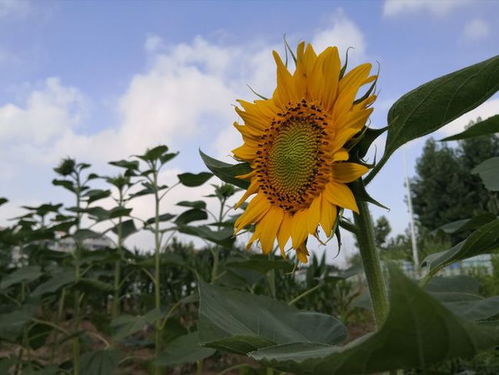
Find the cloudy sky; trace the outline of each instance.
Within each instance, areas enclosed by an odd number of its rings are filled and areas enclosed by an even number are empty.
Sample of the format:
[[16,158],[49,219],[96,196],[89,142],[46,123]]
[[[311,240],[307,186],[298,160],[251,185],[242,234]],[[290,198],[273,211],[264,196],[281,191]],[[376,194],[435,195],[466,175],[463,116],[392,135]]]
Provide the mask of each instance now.
[[[336,44],[343,55],[348,47],[354,47],[350,55],[353,64],[366,61],[380,64],[379,95],[371,126],[384,127],[387,111],[393,102],[404,93],[431,79],[495,55],[499,52],[498,25],[499,2],[490,0],[348,1],[99,1],[95,0],[49,1],[0,0],[0,177],[0,195],[10,199],[10,203],[0,208],[0,226],[8,223],[7,219],[19,213],[19,205],[69,201],[67,194],[49,183],[54,176],[52,169],[62,157],[71,156],[93,164],[96,173],[117,173],[105,163],[141,152],[147,147],[163,143],[182,153],[162,176],[166,182],[175,181],[175,175],[182,171],[198,172],[204,169],[197,152],[198,148],[224,159],[241,142],[231,123],[239,119],[232,108],[237,98],[254,99],[246,84],[263,94],[271,95],[275,82],[271,49],[283,50],[283,33],[293,46],[300,40],[311,41],[318,50]],[[374,215],[387,214],[395,233],[402,232],[408,225],[407,209],[404,203],[404,152],[398,151],[369,187],[371,194],[392,210],[373,209]],[[499,100],[496,96],[476,110],[451,124],[437,134],[437,138],[457,132],[472,118],[499,113]],[[405,147],[410,175],[424,140],[418,140]],[[169,202],[209,192],[208,186],[195,190],[175,190]],[[136,214],[148,217],[150,206],[147,200],[136,203]],[[133,240],[148,247],[146,237]],[[353,251],[352,241],[347,241],[346,251]],[[167,202],[162,210],[176,211]],[[384,143],[377,142],[378,154]],[[332,243],[330,254],[336,254]]]

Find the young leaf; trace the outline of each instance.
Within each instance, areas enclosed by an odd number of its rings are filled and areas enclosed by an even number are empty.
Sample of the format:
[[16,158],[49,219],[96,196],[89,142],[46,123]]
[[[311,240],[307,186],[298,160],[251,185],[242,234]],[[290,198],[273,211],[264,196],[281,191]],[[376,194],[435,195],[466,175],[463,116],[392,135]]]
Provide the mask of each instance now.
[[178,177],[180,181],[184,186],[191,187],[195,187],[203,185],[204,183],[210,179],[213,175],[212,173],[204,172],[197,173],[199,174],[187,173],[179,174]]
[[165,145],[160,145],[150,149],[146,150],[146,152],[142,155],[135,155],[139,158],[145,161],[152,161],[160,159],[162,155],[168,151],[168,147]]
[[86,192],[84,195],[87,199],[87,203],[90,204],[98,200],[109,197],[111,195],[111,191],[109,190],[94,189]]
[[479,122],[468,128],[462,132],[452,136],[444,138],[440,141],[448,141],[461,140],[481,136],[485,135],[489,135],[499,133],[499,115],[495,115]]
[[73,182],[68,180],[62,180],[54,179],[52,182],[53,185],[57,186],[61,186],[68,190],[72,192],[75,192],[75,188]]
[[207,168],[217,177],[223,181],[237,186],[241,188],[246,189],[250,186],[248,181],[237,178],[237,176],[243,175],[253,171],[248,163],[241,163],[234,165],[223,162],[210,157],[203,153],[200,149],[200,154]]
[[0,198],[0,206],[8,202],[8,199],[1,197]]
[[492,191],[499,191],[499,157],[494,157],[484,161],[477,166],[471,172],[479,175],[487,190]]
[[129,170],[138,170],[139,166],[139,162],[135,160],[134,161],[121,160],[117,161],[112,161],[108,164]]
[[479,63],[430,81],[402,96],[390,109],[388,115],[388,130],[385,151],[382,158],[366,179],[366,183],[370,181],[394,152],[401,146],[408,142],[436,131],[453,120],[477,107],[499,90],[499,55]]
[[[167,221],[169,221],[175,217],[176,215],[175,215],[167,213],[160,215],[159,218],[158,218],[160,222]],[[144,223],[147,225],[153,224],[154,223],[156,219],[155,217],[151,217]]]

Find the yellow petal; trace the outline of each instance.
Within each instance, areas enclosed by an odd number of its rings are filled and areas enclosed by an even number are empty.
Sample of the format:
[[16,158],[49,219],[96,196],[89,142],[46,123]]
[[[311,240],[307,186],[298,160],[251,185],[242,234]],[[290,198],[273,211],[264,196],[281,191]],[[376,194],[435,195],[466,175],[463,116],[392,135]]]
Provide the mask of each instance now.
[[333,136],[331,148],[335,152],[340,149],[351,139],[358,133],[362,130],[360,129],[350,128],[346,128],[339,131]]
[[292,217],[289,213],[284,213],[280,228],[279,229],[277,237],[278,237],[278,241],[280,249],[282,255],[285,256],[285,252],[284,252],[286,244],[288,241],[291,234]]
[[244,161],[248,161],[250,162],[254,159],[256,158],[256,153],[257,149],[246,144],[243,144],[243,145],[233,150],[232,151],[232,152],[236,158]]
[[258,179],[253,179],[250,184],[248,188],[245,192],[241,198],[236,204],[233,208],[237,208],[251,195],[258,192],[259,188],[259,184],[257,180]]
[[304,209],[294,214],[292,221],[292,230],[291,234],[292,240],[292,245],[295,249],[299,247],[304,241],[307,238],[308,234],[307,226],[308,210]]
[[258,222],[261,218],[270,208],[270,204],[266,198],[263,194],[258,194],[249,202],[248,206],[242,215],[236,220],[235,225],[236,232],[240,231],[241,229],[250,224]]
[[276,51],[273,51],[273,55],[277,66],[277,89],[275,90],[273,99],[281,108],[285,108],[290,102],[295,102],[297,99],[295,92],[295,88],[293,83],[293,79],[291,75],[286,67],[283,63],[280,57]]
[[338,80],[341,67],[338,50],[335,46],[334,48],[328,47],[329,52],[324,62],[323,68],[324,80],[324,86],[322,96],[322,101],[325,109],[329,111],[332,109],[338,93]]
[[313,200],[308,210],[308,218],[307,222],[308,230],[309,234],[315,234],[320,221],[321,197],[319,196]]
[[296,248],[296,252],[298,260],[302,263],[307,263],[308,261],[309,252],[308,251],[305,245],[305,243],[303,243],[300,247]]
[[361,164],[346,162],[342,163],[337,163],[333,164],[332,169],[332,174],[333,180],[343,183],[349,183],[357,179],[366,173],[369,169]]
[[334,153],[332,160],[333,162],[338,161],[344,161],[348,160],[349,156],[349,154],[347,150],[342,148]]
[[264,253],[267,254],[272,251],[274,242],[283,217],[283,210],[276,206],[272,206],[262,219],[257,225],[261,227],[260,238],[260,242]]
[[337,212],[336,206],[331,204],[327,199],[323,193],[321,196],[321,225],[327,237],[330,237],[332,233],[332,229],[334,224],[336,220]]
[[358,207],[354,196],[351,190],[345,184],[332,181],[326,185],[323,193],[331,204],[344,208],[349,209],[358,213]]

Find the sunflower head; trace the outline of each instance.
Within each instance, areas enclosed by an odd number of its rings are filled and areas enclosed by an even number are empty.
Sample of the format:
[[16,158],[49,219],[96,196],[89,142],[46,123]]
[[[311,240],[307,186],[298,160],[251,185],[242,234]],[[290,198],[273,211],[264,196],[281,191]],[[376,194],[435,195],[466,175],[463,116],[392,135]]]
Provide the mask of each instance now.
[[307,262],[306,241],[309,235],[318,237],[321,226],[327,237],[331,237],[337,218],[338,210],[343,208],[358,211],[355,199],[347,184],[359,178],[369,170],[366,166],[349,161],[349,142],[362,131],[371,112],[375,96],[370,90],[361,99],[356,99],[359,89],[364,85],[376,80],[376,75],[370,75],[371,64],[363,64],[343,74],[337,48],[331,46],[318,55],[310,44],[300,43],[297,48],[295,72],[291,73],[283,63],[279,55],[274,51],[274,56],[277,66],[277,86],[271,99],[257,100],[252,103],[239,100],[240,107],[235,109],[244,122],[233,124],[242,135],[243,145],[233,150],[234,158],[250,163],[252,171],[241,177],[249,180],[250,184],[238,205],[254,194],[245,211],[235,223],[236,233],[249,224],[255,224],[255,230],[247,246],[258,240],[264,253],[271,253],[276,239],[283,255],[289,242],[301,262]]

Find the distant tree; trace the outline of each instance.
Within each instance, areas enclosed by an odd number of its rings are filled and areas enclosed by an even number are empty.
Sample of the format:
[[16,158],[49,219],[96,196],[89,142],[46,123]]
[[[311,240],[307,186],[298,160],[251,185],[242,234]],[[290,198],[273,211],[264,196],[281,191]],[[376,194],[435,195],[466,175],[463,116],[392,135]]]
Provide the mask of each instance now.
[[[441,144],[432,139],[427,140],[421,156],[417,161],[416,168],[416,176],[411,183],[411,188],[414,210],[420,225],[425,229],[430,231],[450,222],[471,217],[473,215],[485,211],[491,196],[484,187],[479,177],[471,173],[472,169],[482,161],[491,157],[499,155],[499,139],[494,136],[484,136],[462,140],[455,149],[445,144]],[[472,126],[477,122],[472,122],[467,126]],[[452,240],[458,240],[457,236]]]
[[378,248],[382,248],[384,246],[391,231],[391,227],[389,222],[387,218],[384,216],[380,216],[377,220],[374,226],[375,241],[376,245]]

